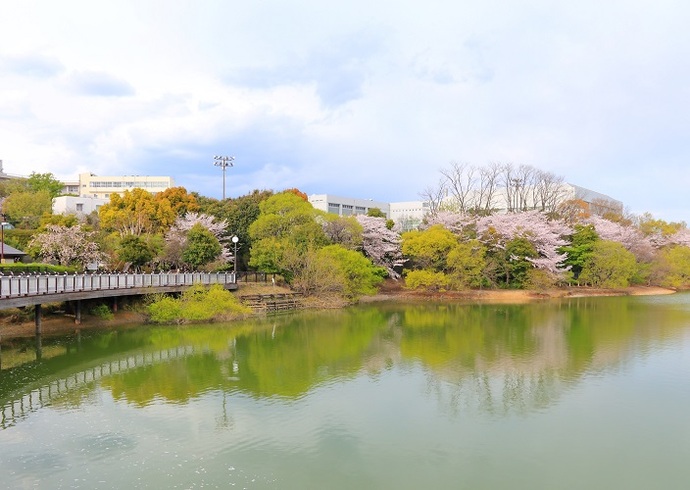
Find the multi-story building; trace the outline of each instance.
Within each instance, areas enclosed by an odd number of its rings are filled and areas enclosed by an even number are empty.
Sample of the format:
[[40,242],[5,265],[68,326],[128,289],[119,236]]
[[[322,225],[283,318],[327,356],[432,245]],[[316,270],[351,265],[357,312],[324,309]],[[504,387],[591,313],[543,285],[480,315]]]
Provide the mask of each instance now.
[[145,176],[137,175],[115,176],[100,176],[90,173],[81,173],[78,181],[64,182],[65,186],[63,190],[64,194],[71,194],[81,196],[88,196],[103,199],[109,199],[111,194],[122,194],[127,190],[132,190],[136,188],[141,188],[155,194],[165,190],[174,186],[173,178],[168,176]]
[[344,216],[366,214],[372,209],[379,209],[386,217],[390,217],[390,211],[388,203],[374,201],[370,199],[363,199],[337,196],[329,194],[315,194],[307,197],[314,208],[327,212]]

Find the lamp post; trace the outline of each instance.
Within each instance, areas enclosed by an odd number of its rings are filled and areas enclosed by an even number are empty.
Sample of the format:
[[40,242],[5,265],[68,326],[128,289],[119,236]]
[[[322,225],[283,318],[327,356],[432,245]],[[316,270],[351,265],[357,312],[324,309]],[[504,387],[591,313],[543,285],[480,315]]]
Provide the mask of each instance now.
[[223,156],[215,155],[214,158],[214,166],[221,167],[222,171],[222,176],[223,176],[222,180],[223,188],[222,199],[225,200],[225,172],[227,167],[233,167],[234,157]]
[[237,245],[239,241],[239,239],[235,234],[231,239],[234,245],[234,269],[235,281],[237,281]]

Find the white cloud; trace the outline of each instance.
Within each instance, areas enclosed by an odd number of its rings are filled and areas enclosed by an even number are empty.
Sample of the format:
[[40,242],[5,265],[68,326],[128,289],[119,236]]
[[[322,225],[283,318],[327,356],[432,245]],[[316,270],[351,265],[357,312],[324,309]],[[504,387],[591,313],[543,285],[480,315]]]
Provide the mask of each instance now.
[[228,196],[260,188],[299,187],[308,192],[328,192],[385,200],[409,200],[438,180],[438,169],[458,160],[480,165],[497,160],[524,163],[561,174],[569,181],[618,197],[637,212],[651,211],[669,219],[687,219],[690,209],[681,199],[689,177],[684,167],[690,155],[685,141],[690,95],[690,69],[683,62],[690,49],[690,37],[685,24],[690,7],[678,1],[553,3],[541,0],[526,0],[518,4],[432,1],[419,5],[396,2],[244,2],[93,2],[69,0],[58,4],[46,1],[12,3],[3,7],[0,25],[0,156],[8,173],[50,172],[67,179],[81,172],[173,175],[177,182],[203,194],[220,197],[219,176],[210,159],[217,153],[236,155]]

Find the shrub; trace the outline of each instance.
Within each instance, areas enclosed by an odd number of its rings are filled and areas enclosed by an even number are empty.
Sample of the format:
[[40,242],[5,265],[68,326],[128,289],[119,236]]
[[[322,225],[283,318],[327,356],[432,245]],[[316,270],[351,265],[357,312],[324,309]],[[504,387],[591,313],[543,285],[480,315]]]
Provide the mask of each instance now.
[[104,304],[100,304],[91,308],[90,313],[95,316],[104,320],[110,320],[114,318],[114,314],[108,305]]
[[416,270],[407,272],[405,279],[406,287],[412,289],[446,290],[450,285],[450,279],[444,272],[436,272],[426,269]]
[[155,323],[172,323],[179,322],[182,317],[181,312],[182,310],[180,302],[174,298],[169,296],[162,296],[149,304],[147,309],[151,321]]
[[167,296],[160,296],[154,297],[148,307],[149,316],[151,321],[157,323],[171,323],[196,322],[227,319],[248,314],[252,310],[241,304],[237,298],[230,292],[226,290],[219,284],[215,284],[207,288],[200,284],[196,284],[188,289],[177,299]]

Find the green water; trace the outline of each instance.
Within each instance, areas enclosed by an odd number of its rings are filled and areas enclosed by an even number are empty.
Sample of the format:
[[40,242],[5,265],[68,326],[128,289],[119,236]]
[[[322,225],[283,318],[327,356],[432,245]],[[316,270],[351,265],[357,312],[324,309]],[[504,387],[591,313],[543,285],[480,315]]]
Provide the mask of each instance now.
[[339,311],[303,312],[232,324],[179,327],[147,327],[59,338],[6,342],[0,352],[0,488],[94,488],[457,489],[686,489],[690,484],[690,294],[668,296],[576,299],[527,305],[375,304]]

